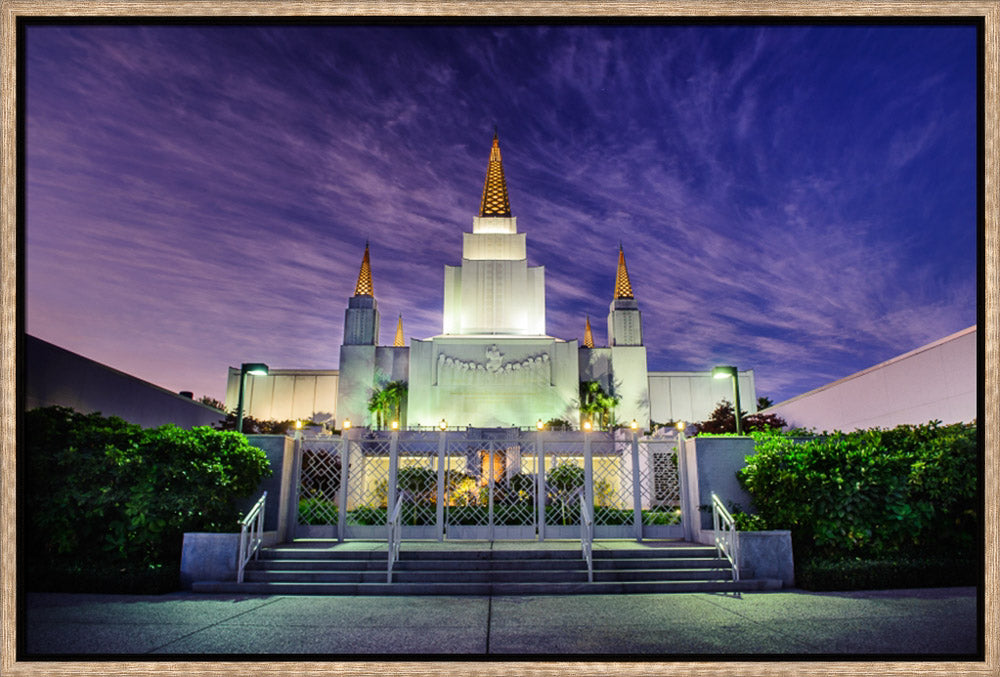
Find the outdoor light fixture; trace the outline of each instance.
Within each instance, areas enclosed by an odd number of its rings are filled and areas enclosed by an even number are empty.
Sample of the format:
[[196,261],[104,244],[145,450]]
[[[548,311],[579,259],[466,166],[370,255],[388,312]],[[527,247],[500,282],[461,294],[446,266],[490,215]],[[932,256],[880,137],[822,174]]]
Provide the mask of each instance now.
[[736,434],[741,436],[740,406],[740,402],[738,380],[738,369],[734,366],[715,366],[712,371],[713,378],[720,379],[730,377],[732,378],[734,395],[734,414],[736,425]]
[[589,420],[587,420],[583,422],[583,427],[584,431],[589,432],[592,430],[592,422]]
[[536,426],[539,431],[543,430],[544,428],[544,424],[542,420],[538,419]]
[[633,431],[637,430],[638,428],[638,424],[636,419],[632,419],[630,426]]
[[342,425],[342,429],[346,431],[350,429],[351,427],[351,422],[349,418],[347,418],[343,421]]
[[396,419],[391,422],[391,429],[394,430],[398,430],[399,428],[399,423]]
[[296,420],[295,423],[295,428],[299,430],[303,427],[303,422],[300,420]]
[[683,432],[686,428],[686,424],[682,419],[681,421],[677,421],[676,426],[678,430]]
[[257,375],[267,375],[269,372],[268,365],[261,363],[241,363],[238,403],[237,408],[237,431],[242,433],[243,423],[243,410],[246,374]]
[[439,427],[441,431],[445,431],[447,428],[447,423],[446,421],[443,417],[439,423]]

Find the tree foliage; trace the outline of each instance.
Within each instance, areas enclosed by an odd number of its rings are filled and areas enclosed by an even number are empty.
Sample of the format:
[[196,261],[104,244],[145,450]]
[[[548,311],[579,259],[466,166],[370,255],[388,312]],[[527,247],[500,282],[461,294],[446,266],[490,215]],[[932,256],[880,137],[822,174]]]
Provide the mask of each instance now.
[[408,392],[408,386],[406,381],[396,380],[387,383],[381,387],[374,387],[368,403],[368,409],[373,416],[377,429],[384,429],[391,420],[400,421],[402,406]]
[[114,417],[78,413],[65,407],[47,407],[25,413],[27,548],[29,559],[67,559],[98,564],[116,563],[141,566],[178,560],[184,531],[237,531],[240,516],[234,501],[251,495],[270,471],[265,452],[250,446],[242,435],[201,426],[188,430],[169,425],[146,429]]
[[580,391],[579,410],[584,420],[591,419],[598,429],[605,430],[615,425],[615,409],[620,403],[620,397],[606,391],[598,381],[582,381],[580,385]]
[[918,551],[923,554],[948,552],[957,557],[969,556],[977,534],[977,429],[975,423],[946,425],[935,422],[920,426],[904,425],[888,430],[876,429],[834,434],[802,442],[781,434],[755,433],[755,455],[747,459],[747,466],[738,472],[738,478],[753,498],[755,510],[770,529],[791,529],[797,556],[813,554],[824,557],[882,557]]
[[224,412],[228,411],[224,403],[210,396],[202,396],[198,401],[201,403],[219,410]]
[[[720,401],[708,419],[694,424],[698,434],[706,433],[715,434],[736,433],[736,428],[733,404],[726,400]],[[786,421],[775,414],[748,414],[741,409],[741,428],[743,433],[781,429],[787,425]]]

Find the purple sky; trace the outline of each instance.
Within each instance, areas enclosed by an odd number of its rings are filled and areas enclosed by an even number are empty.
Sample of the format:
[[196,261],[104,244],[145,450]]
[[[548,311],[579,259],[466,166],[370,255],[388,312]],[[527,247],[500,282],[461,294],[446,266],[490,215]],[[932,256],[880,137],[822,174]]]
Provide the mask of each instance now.
[[976,33],[965,26],[260,26],[32,26],[26,32],[26,332],[170,389],[223,398],[228,365],[260,360],[275,368],[336,368],[346,301],[353,290],[366,238],[370,240],[375,292],[383,316],[381,342],[391,344],[398,312],[408,337],[426,338],[441,332],[443,266],[460,264],[461,240],[478,208],[494,125],[498,126],[512,209],[528,239],[529,265],[545,265],[548,334],[580,339],[589,312],[598,344],[604,343],[619,240],[624,246],[652,370],[707,370],[720,363],[755,369],[758,393],[781,401],[976,323]]

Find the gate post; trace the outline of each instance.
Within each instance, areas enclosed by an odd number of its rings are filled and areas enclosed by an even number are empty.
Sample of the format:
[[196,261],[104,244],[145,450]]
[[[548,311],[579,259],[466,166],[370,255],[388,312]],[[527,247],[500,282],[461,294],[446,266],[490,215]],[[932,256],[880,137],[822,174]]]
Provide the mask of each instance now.
[[289,501],[287,508],[287,515],[286,530],[288,540],[292,542],[295,538],[298,526],[299,512],[299,498],[301,481],[302,459],[302,445],[301,436],[297,435],[294,441],[292,471],[292,485],[288,493]]
[[698,510],[697,500],[693,500],[688,491],[689,481],[686,447],[686,437],[682,428],[676,438],[679,486],[682,527],[684,539],[691,542],[695,541],[693,517],[697,516],[699,529],[701,516]]
[[537,532],[539,541],[544,541],[545,519],[545,504],[546,500],[545,481],[545,456],[543,446],[543,441],[544,437],[541,427],[536,431],[536,492]]
[[445,490],[446,430],[441,430],[438,443],[438,463],[437,486],[436,517],[437,538],[440,542],[444,540],[444,510]]
[[489,542],[494,541],[494,491],[495,481],[494,477],[495,459],[496,449],[495,451],[496,442],[492,440],[484,441],[488,450],[487,455],[489,462],[487,471],[488,475],[488,526]]
[[584,431],[584,459],[585,481],[584,493],[587,505],[593,510],[594,501],[593,472],[593,462],[591,444],[591,434]]
[[632,491],[634,514],[634,524],[636,540],[640,542],[643,540],[642,526],[643,522],[642,517],[642,490],[640,477],[638,436],[636,431],[632,431],[631,440],[632,480]]
[[398,430],[393,430],[390,435],[390,447],[389,476],[387,490],[387,520],[395,506],[396,500],[398,476],[398,440],[399,434]]
[[342,430],[340,435],[341,439],[340,455],[341,467],[341,473],[338,500],[338,540],[342,542],[345,538],[346,528],[347,499],[348,495],[350,454],[350,449],[349,430]]

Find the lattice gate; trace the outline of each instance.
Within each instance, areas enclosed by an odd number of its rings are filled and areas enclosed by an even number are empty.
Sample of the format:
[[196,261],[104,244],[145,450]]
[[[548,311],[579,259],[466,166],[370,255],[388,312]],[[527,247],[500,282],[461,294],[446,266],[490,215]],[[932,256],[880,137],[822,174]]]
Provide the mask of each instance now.
[[359,431],[348,441],[338,437],[301,438],[295,464],[295,538],[386,539],[388,514],[400,497],[403,539],[471,539],[482,540],[579,538],[580,497],[594,506],[595,538],[682,538],[681,485],[675,438],[633,438],[605,433],[555,432],[535,433],[502,428],[497,430],[398,433]]
[[343,463],[343,442],[338,438],[301,438],[296,458],[296,498],[293,507],[296,511],[294,538],[337,538],[339,533],[339,519],[343,509],[340,503]]

